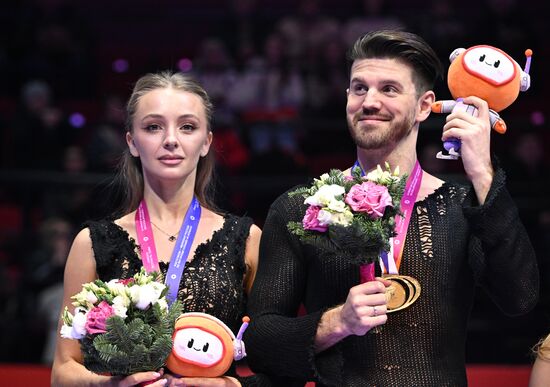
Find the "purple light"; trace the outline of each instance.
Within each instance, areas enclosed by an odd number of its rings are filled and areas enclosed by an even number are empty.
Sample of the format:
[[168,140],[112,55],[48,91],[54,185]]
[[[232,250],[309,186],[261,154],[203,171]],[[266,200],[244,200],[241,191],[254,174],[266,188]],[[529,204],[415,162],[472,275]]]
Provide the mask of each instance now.
[[113,61],[112,66],[113,71],[119,73],[123,73],[127,71],[129,66],[128,60],[120,58]]
[[69,121],[70,125],[76,128],[80,128],[84,126],[86,122],[86,121],[85,117],[80,113],[77,112],[73,113],[69,116]]
[[178,61],[178,67],[181,72],[187,72],[191,70],[192,68],[192,62],[190,59],[186,58],[183,58]]
[[536,126],[540,126],[544,125],[545,121],[545,117],[542,111],[532,111],[530,119],[532,124]]

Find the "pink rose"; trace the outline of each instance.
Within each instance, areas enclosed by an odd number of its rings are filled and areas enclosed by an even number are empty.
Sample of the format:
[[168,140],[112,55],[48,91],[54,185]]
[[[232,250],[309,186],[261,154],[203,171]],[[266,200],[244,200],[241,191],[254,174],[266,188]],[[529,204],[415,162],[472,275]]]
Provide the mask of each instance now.
[[87,333],[89,334],[106,333],[106,320],[110,317],[114,315],[114,310],[107,302],[103,301],[99,303],[99,305],[90,310],[87,315],[87,320],[85,326]]
[[371,181],[367,181],[359,185],[359,184],[353,186],[345,197],[345,201],[354,211],[361,212],[365,212],[369,214],[371,218],[376,219],[382,217],[387,206],[393,206],[391,198],[386,187],[375,183]]
[[328,226],[319,224],[318,215],[321,207],[312,205],[307,208],[305,215],[302,221],[302,224],[305,230],[309,230],[323,232],[327,231]]

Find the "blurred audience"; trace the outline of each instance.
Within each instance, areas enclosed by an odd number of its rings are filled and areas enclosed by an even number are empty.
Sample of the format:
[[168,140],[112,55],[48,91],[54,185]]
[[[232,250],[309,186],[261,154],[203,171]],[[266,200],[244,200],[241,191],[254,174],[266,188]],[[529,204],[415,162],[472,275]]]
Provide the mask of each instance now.
[[286,42],[281,35],[274,33],[267,38],[264,47],[264,57],[251,60],[239,80],[235,84],[231,94],[231,100],[232,106],[239,109],[243,123],[248,129],[248,137],[251,150],[254,156],[262,156],[272,153],[279,153],[291,158],[297,158],[299,154],[298,144],[299,114],[304,98],[304,83],[301,73],[288,56],[285,50]]
[[322,9],[322,0],[299,0],[297,5],[288,9],[288,14],[280,18],[276,23],[274,27],[274,31],[280,34],[283,38],[286,44],[284,50],[291,60],[306,60],[310,56],[315,56],[320,49],[322,44],[328,37],[340,33],[341,27],[339,21],[331,16]]
[[[521,123],[531,111],[536,98],[543,98],[548,82],[543,76],[548,49],[543,44],[546,23],[540,5],[523,3],[518,0],[484,0],[459,5],[449,0],[433,1],[419,10],[416,4],[393,0],[301,0],[295,3],[252,0],[232,0],[212,9],[195,2],[196,12],[175,12],[182,20],[172,35],[155,33],[166,20],[151,13],[147,5],[132,2],[132,21],[121,22],[118,15],[127,12],[125,1],[108,15],[98,8],[89,12],[67,0],[7,2],[0,7],[0,81],[1,167],[35,175],[47,182],[39,186],[30,182],[3,184],[0,205],[3,224],[0,230],[0,304],[2,343],[0,360],[51,362],[47,336],[56,334],[53,322],[58,315],[59,279],[73,225],[93,216],[99,204],[107,206],[113,203],[94,203],[90,182],[79,184],[91,176],[101,182],[102,174],[111,173],[125,145],[121,140],[125,121],[123,100],[118,96],[127,92],[130,84],[107,81],[114,76],[97,63],[109,63],[122,58],[128,66],[115,76],[130,79],[163,66],[176,55],[190,58],[189,69],[205,86],[215,105],[214,127],[218,154],[218,172],[227,201],[223,206],[238,211],[248,209],[260,225],[270,202],[289,185],[292,178],[324,173],[329,166],[347,167],[353,160],[346,160],[339,150],[348,148],[344,118],[349,69],[345,57],[348,42],[368,31],[381,28],[406,28],[420,33],[437,51],[445,66],[452,49],[487,43],[506,49],[523,67],[522,54],[526,48],[533,48],[532,87],[505,116],[513,124],[514,132],[493,140],[496,152],[508,173],[511,190],[518,200],[521,214],[538,250],[545,284],[550,284],[547,274],[550,221],[545,180],[550,162],[546,127],[520,132]],[[459,164],[437,160],[441,122],[422,132],[418,156],[424,168],[435,175],[460,174]],[[143,40],[143,49],[150,53],[137,59],[127,55],[126,47],[120,47],[120,57],[102,57],[94,48],[113,33]],[[91,108],[85,125],[79,131],[69,125],[67,106],[78,107],[79,103]],[[435,88],[440,100],[450,96],[443,81]],[[247,187],[231,183],[244,176],[256,179]],[[546,286],[544,308],[550,318],[550,286]],[[182,48],[180,33],[194,42]],[[199,28],[185,29],[186,21]],[[279,182],[273,175],[287,175]],[[33,237],[41,243],[29,243]],[[23,349],[32,344],[33,351]]]
[[42,80],[34,80],[24,84],[21,90],[20,103],[10,128],[13,132],[13,146],[11,150],[11,167],[19,169],[58,169],[61,165],[61,157],[64,147],[72,141],[71,131],[68,125],[63,111],[55,104],[50,85]]
[[347,47],[353,43],[358,37],[370,31],[385,29],[405,29],[405,23],[397,16],[395,11],[392,7],[391,0],[355,0],[356,6],[352,9],[358,12],[352,16],[344,23],[343,28],[344,43]]
[[[88,166],[82,165],[77,169],[81,172],[87,170],[94,172],[113,172],[126,145],[123,140],[123,134],[125,130],[125,111],[124,102],[120,96],[112,94],[104,98],[102,113],[85,140],[85,155],[81,156],[82,162],[87,162]],[[75,148],[68,154],[66,154],[66,159],[65,169],[75,170],[68,165],[71,159],[77,157]]]

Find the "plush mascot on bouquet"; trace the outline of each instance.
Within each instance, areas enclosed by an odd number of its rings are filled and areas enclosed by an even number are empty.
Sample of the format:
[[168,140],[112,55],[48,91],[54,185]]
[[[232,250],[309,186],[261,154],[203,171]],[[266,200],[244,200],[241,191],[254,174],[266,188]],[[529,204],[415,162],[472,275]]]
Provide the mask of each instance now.
[[237,336],[220,320],[208,314],[196,312],[183,313],[176,321],[173,337],[173,347],[166,364],[170,371],[185,377],[215,377],[223,375],[230,367],[233,361],[243,359],[246,355],[242,336],[249,323],[249,317],[244,317]]
[[[529,48],[525,52],[526,58],[526,65],[524,71],[510,56],[500,49],[487,45],[477,45],[467,49],[461,48],[454,50],[450,56],[451,63],[449,68],[447,81],[450,92],[455,100],[436,101],[432,105],[432,111],[436,113],[450,113],[456,111],[465,111],[477,117],[477,109],[473,106],[462,103],[463,98],[470,96],[476,96],[486,101],[490,110],[490,117],[491,127],[499,133],[503,134],[506,130],[506,124],[497,113],[509,106],[515,101],[520,91],[526,91],[530,86],[530,77],[529,72],[531,61],[532,52]],[[460,155],[460,139],[449,139],[442,144],[446,152],[439,152],[436,158],[445,159],[458,159]]]

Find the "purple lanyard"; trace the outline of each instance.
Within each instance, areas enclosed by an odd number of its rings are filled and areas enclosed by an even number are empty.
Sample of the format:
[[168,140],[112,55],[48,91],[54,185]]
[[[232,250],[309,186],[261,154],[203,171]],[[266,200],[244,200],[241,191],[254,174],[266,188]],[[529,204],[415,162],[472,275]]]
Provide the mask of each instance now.
[[[388,254],[388,252],[382,252],[380,259],[385,272],[393,274],[397,274],[402,258],[404,244],[406,236],[406,232],[412,215],[412,211],[418,195],[422,179],[422,169],[417,159],[412,172],[408,177],[403,195],[400,202],[401,211],[403,215],[397,215],[395,228],[396,236],[392,238],[391,247],[393,254]],[[361,168],[361,175],[364,176],[366,174],[357,160],[352,168],[358,167]]]
[[[165,279],[165,283],[169,288],[167,298],[170,304],[176,299],[182,274],[197,230],[201,215],[201,206],[195,196],[192,201],[187,211],[178,235],[177,241],[171,256],[168,270]],[[142,199],[135,215],[135,222],[138,241],[141,247],[142,262],[147,272],[160,271],[151,225],[150,219],[145,201]]]

